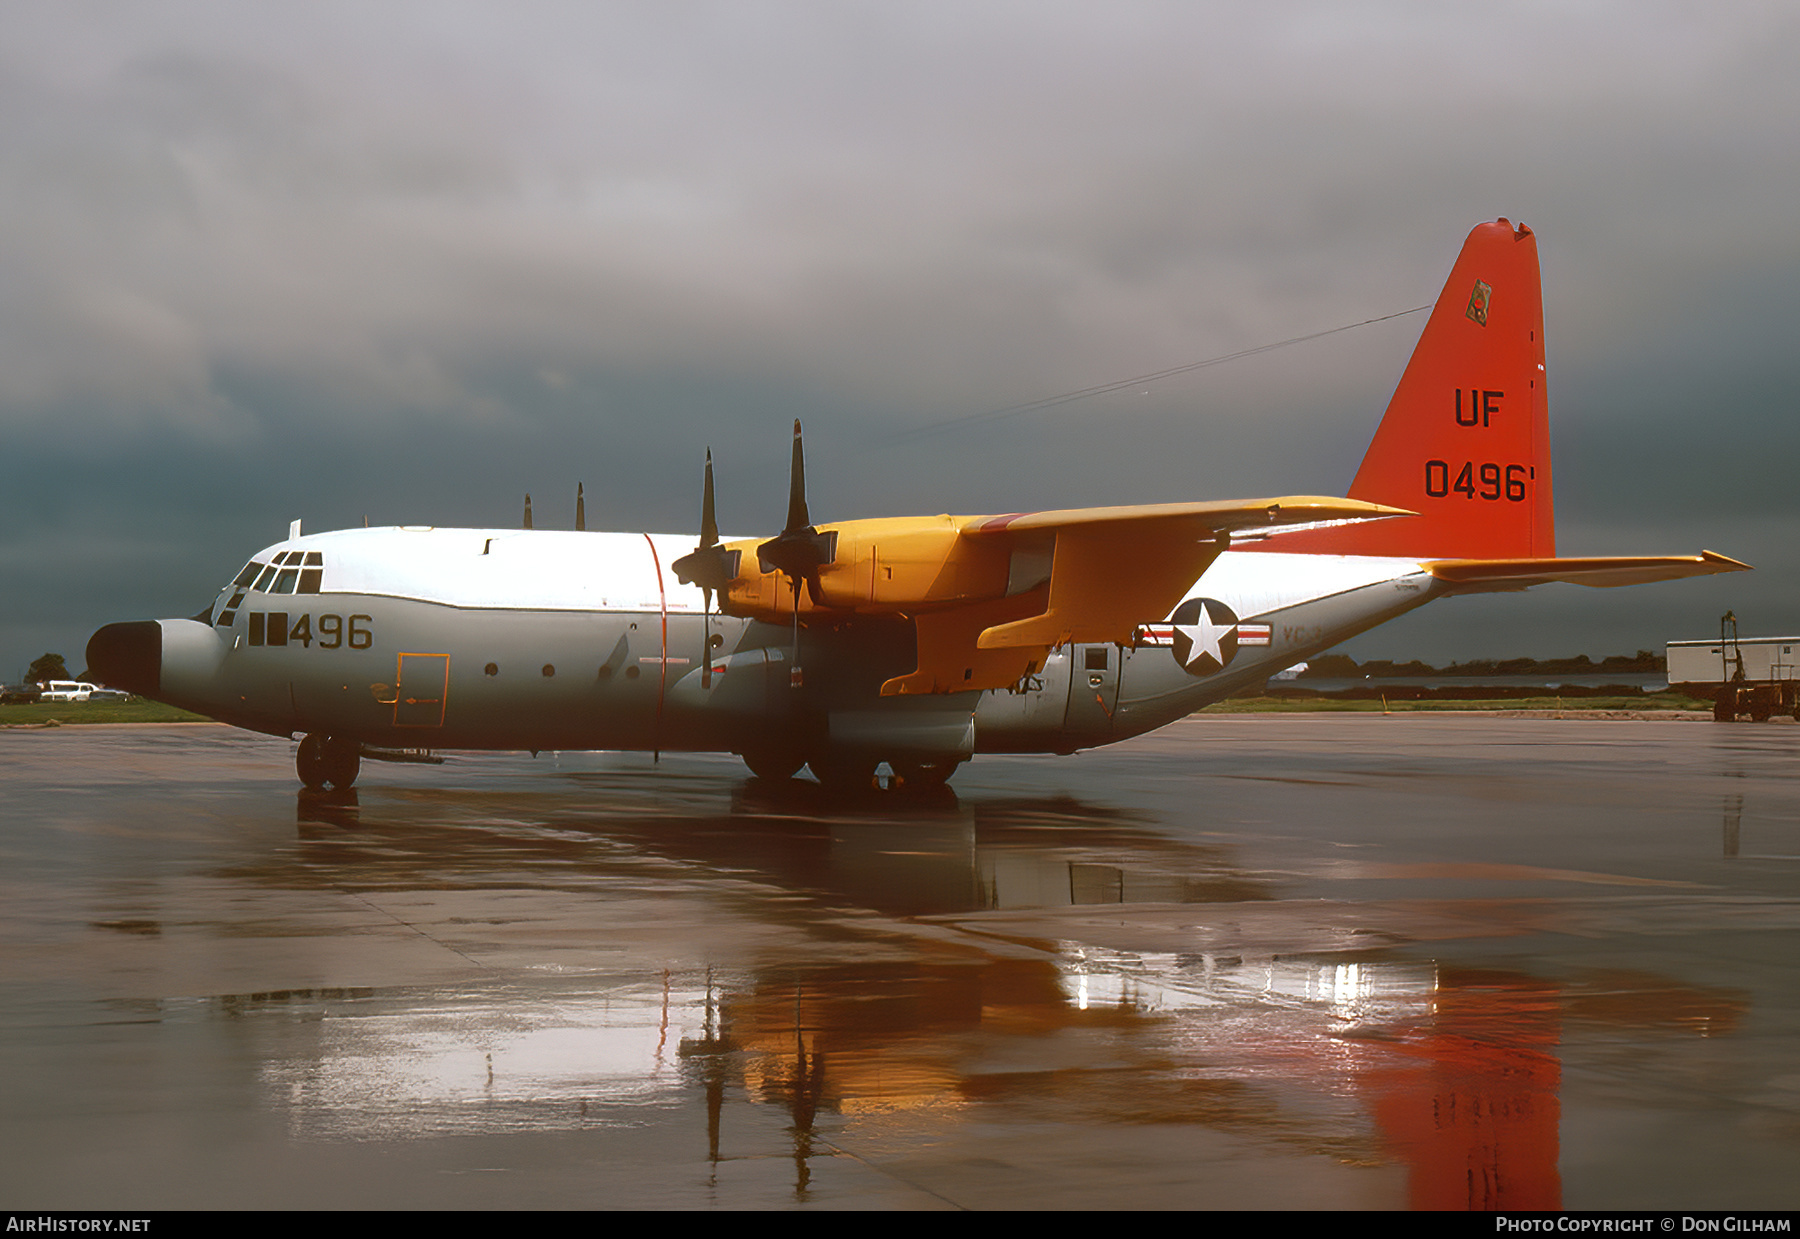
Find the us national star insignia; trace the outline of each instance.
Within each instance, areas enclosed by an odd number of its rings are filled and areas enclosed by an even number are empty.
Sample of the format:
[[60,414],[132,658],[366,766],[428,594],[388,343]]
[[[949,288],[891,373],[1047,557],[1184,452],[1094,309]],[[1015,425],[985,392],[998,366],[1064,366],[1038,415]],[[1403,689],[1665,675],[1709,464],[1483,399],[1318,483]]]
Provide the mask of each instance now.
[[1234,657],[1238,642],[1238,618],[1226,604],[1210,599],[1189,599],[1176,609],[1171,621],[1173,653],[1178,663],[1191,675],[1200,676],[1212,675],[1223,669]]

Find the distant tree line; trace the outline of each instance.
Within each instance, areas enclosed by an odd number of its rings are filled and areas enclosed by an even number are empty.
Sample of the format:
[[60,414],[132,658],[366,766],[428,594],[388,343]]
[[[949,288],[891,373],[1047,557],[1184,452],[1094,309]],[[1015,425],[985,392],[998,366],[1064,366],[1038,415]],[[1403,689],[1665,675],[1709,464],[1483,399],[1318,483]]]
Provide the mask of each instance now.
[[1311,659],[1299,678],[1376,678],[1432,676],[1593,675],[1617,672],[1649,673],[1666,671],[1666,657],[1653,651],[1641,649],[1631,656],[1613,655],[1596,662],[1585,655],[1559,659],[1518,658],[1502,660],[1480,659],[1453,663],[1441,668],[1416,660],[1398,664],[1390,660],[1371,660],[1360,664],[1347,655],[1325,654]]

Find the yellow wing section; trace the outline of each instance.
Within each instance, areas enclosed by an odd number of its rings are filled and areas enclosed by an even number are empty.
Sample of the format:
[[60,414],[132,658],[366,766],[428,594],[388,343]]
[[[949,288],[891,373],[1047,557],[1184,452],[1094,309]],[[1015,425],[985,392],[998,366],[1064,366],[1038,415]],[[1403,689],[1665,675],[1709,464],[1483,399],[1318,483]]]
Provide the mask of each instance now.
[[977,641],[981,649],[1042,646],[1054,648],[1070,641],[1124,643],[1139,623],[1164,617],[1226,545],[1232,532],[1305,524],[1409,515],[1408,511],[1353,500],[1312,496],[1292,496],[1275,499],[1064,510],[981,519],[965,530],[974,538],[1055,536],[1055,552],[1048,601],[1043,613],[986,629]]
[[1424,566],[1437,578],[1458,587],[1460,593],[1517,590],[1548,582],[1565,582],[1607,588],[1751,569],[1750,565],[1708,550],[1697,556],[1491,559],[1452,559],[1427,561]]
[[777,622],[811,618],[840,621],[860,614],[911,617],[917,630],[918,666],[912,673],[885,682],[883,695],[963,691],[1004,687],[1039,668],[1050,650],[1068,642],[1127,642],[1139,624],[1166,616],[1236,532],[1329,521],[1362,520],[1410,514],[1401,509],[1343,498],[1293,496],[1268,499],[1095,508],[986,516],[943,516],[865,520],[816,526],[829,552],[812,590],[757,559],[757,542],[730,543],[743,569],[723,589],[722,607],[727,613]]

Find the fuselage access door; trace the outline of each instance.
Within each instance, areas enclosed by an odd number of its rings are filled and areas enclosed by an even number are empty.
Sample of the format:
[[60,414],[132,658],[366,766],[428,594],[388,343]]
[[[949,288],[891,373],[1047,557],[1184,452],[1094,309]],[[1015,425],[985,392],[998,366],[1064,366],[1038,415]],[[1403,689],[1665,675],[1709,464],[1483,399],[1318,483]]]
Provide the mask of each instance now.
[[1110,737],[1119,694],[1122,665],[1129,651],[1110,644],[1072,645],[1068,651],[1070,659],[1068,703],[1063,727],[1077,739]]

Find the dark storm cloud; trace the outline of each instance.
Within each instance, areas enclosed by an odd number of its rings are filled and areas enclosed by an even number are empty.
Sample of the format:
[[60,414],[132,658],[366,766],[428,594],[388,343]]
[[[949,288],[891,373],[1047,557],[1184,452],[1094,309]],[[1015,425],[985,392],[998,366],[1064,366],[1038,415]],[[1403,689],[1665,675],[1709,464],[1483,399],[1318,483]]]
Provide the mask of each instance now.
[[[1792,365],[1800,124],[1786,92],[1797,22],[1784,6],[1267,6],[994,4],[85,6],[15,6],[0,57],[0,413],[15,477],[0,497],[7,590],[0,657],[8,667],[120,614],[179,613],[298,514],[312,527],[361,521],[511,522],[526,488],[557,512],[584,478],[607,524],[687,527],[701,446],[720,449],[726,522],[753,530],[777,521],[786,417],[809,419],[816,511],[832,516],[1342,489],[1417,333],[1410,319],[987,428],[876,448],[890,432],[1387,313],[1433,298],[1467,227],[1502,213],[1529,221],[1542,238],[1565,551],[1722,550],[1764,563],[1757,577],[1609,595],[1558,589],[1363,639],[1463,654],[1654,644],[1723,599],[1778,626],[1793,614]],[[1478,613],[1508,616],[1504,633],[1467,627]]]

